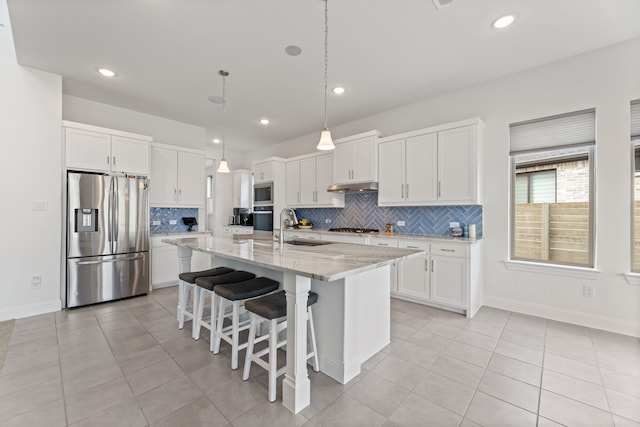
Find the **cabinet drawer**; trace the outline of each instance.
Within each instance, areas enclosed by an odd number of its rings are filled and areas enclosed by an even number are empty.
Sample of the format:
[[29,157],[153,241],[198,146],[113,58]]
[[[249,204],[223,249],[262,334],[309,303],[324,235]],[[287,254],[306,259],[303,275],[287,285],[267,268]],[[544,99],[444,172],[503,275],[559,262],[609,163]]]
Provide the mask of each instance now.
[[430,242],[416,241],[401,240],[397,243],[399,248],[414,249],[424,250],[428,252],[429,250]]
[[467,246],[465,245],[452,244],[436,243],[431,243],[431,254],[434,255],[455,256],[458,257],[467,257]]
[[398,242],[396,239],[380,237],[371,237],[370,240],[370,245],[386,247],[398,248]]

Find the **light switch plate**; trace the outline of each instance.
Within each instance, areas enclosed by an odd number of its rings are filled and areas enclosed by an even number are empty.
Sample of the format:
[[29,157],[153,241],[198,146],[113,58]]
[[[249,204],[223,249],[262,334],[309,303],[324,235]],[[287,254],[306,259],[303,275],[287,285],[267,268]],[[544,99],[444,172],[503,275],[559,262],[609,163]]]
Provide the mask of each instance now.
[[48,201],[44,200],[33,200],[32,203],[32,211],[47,211],[48,209]]
[[153,220],[155,221],[152,221],[152,225],[156,226],[157,225],[161,225],[161,221],[157,220]]
[[461,226],[459,222],[450,222],[449,225],[450,228],[457,227]]
[[397,222],[397,226],[401,227],[405,226],[405,221],[401,220],[398,220]]
[[170,220],[169,223],[171,225],[175,225],[177,224],[177,220]]

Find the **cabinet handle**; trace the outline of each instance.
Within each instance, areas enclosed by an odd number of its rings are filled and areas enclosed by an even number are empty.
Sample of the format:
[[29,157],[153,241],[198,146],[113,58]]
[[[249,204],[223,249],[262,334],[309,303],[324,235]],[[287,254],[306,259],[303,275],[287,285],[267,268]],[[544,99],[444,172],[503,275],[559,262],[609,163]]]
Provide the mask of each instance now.
[[442,196],[441,195],[441,183],[442,182],[438,181],[438,185],[437,192],[438,197]]
[[404,199],[404,184],[401,184],[401,199]]
[[178,192],[178,201],[181,201],[181,188]]
[[178,200],[177,195],[177,189],[174,188],[174,199],[177,203]]
[[425,271],[428,272],[429,272],[429,261],[427,260],[425,260]]
[[299,204],[301,200],[300,197],[300,192],[297,192],[297,200]]
[[379,243],[376,245],[381,246],[389,246],[389,244],[385,243]]
[[409,199],[409,184],[406,184],[406,189],[405,194],[406,192],[406,198]]
[[419,249],[419,248],[418,246],[414,246],[408,245],[407,248],[412,249]]
[[113,166],[116,167],[116,158],[117,157],[113,156]]
[[441,251],[448,252],[455,252],[455,250],[451,249],[440,249]]
[[432,273],[435,272],[434,267],[434,263],[432,259],[431,262],[431,271]]
[[107,164],[110,165],[110,156],[107,156]]

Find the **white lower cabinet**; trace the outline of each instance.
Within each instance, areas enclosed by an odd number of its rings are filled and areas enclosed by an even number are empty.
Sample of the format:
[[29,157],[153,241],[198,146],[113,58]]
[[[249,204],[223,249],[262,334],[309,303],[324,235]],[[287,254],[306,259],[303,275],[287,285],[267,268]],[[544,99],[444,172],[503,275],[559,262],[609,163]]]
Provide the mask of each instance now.
[[[151,238],[151,282],[153,289],[176,285],[178,283],[179,263],[176,246],[165,244],[161,240],[169,238],[191,237],[193,235],[183,234],[185,235],[157,236]],[[192,271],[197,271],[211,268],[211,256],[202,252],[194,251],[191,262]]]
[[406,260],[398,263],[397,270],[397,293],[424,300],[429,299],[429,243],[425,242],[403,241],[398,241],[398,247],[403,248],[426,250],[426,255]]
[[252,234],[254,230],[254,228],[250,226],[223,226],[222,229],[224,234]]

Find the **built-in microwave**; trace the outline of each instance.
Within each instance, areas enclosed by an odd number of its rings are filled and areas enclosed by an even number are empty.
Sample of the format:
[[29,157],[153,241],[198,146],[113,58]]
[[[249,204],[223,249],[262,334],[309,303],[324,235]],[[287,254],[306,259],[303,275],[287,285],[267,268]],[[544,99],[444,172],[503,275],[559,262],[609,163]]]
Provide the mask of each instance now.
[[265,205],[273,205],[273,183],[272,182],[268,183],[263,183],[254,185],[254,196],[253,200],[254,202],[254,206]]

